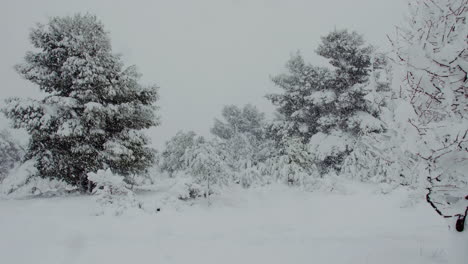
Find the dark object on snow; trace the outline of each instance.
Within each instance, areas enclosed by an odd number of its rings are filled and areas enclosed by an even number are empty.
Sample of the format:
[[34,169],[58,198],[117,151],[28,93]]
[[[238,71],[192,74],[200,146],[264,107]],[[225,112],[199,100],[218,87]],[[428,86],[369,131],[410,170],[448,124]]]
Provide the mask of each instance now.
[[159,208],[157,208],[156,211],[159,212],[162,210]]
[[[465,223],[466,218],[468,214],[468,207],[467,207],[464,215],[460,214],[459,213],[458,218],[456,224],[456,229],[458,232],[462,232],[464,231]],[[468,196],[464,198],[468,200]]]
[[463,232],[464,230],[465,222],[466,218],[466,214],[465,216],[460,215],[456,223],[456,230],[459,232]]

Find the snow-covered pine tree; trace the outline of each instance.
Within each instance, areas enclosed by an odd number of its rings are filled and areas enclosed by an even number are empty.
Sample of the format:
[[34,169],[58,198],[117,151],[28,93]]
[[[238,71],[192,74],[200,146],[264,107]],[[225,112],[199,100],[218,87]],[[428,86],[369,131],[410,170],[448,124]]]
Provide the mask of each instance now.
[[[467,38],[468,30],[467,20],[468,0],[409,0],[410,15],[406,26],[398,29],[396,38],[392,43],[395,49],[396,61],[404,67],[404,73],[401,77],[403,83],[397,93],[411,111],[408,121],[419,137],[407,139],[420,142],[413,152],[426,162],[425,170],[420,173],[430,181],[427,200],[440,215],[450,219],[454,219],[452,227],[460,232],[466,229],[466,220],[468,212],[468,111],[468,42]],[[466,243],[463,251],[466,252]]]
[[25,62],[16,66],[17,72],[26,79],[37,85],[47,96],[40,100],[28,100],[17,98],[8,99],[3,111],[14,122],[14,127],[25,127],[32,137],[27,152],[27,158],[34,159],[39,176],[61,179],[80,188],[90,190],[92,186],[88,180],[87,173],[109,168],[114,172],[124,176],[143,171],[152,164],[154,155],[152,150],[147,146],[148,140],[140,130],[158,125],[158,119],[155,113],[156,108],[154,104],[158,97],[156,85],[145,87],[138,83],[139,74],[134,66],[125,68],[119,56],[112,53],[109,35],[104,29],[103,24],[94,16],[90,14],[51,18],[46,25],[39,24],[30,32],[30,39],[35,49],[25,55]]
[[[320,109],[325,108],[333,107],[335,96],[332,91],[327,93],[329,87],[333,87],[334,79],[334,75],[332,71],[324,67],[316,67],[305,63],[301,55],[298,53],[289,60],[286,65],[289,73],[278,75],[272,78],[273,83],[284,90],[282,94],[268,94],[267,97],[277,108],[280,117],[270,125],[269,133],[271,137],[280,142],[286,140],[291,137],[301,137],[305,143],[314,134],[318,131],[316,123],[319,117]],[[321,105],[313,104],[310,97],[315,91],[323,91],[320,100]]]
[[211,130],[212,134],[213,134],[221,139],[229,139],[235,135],[239,133],[252,135],[259,139],[263,138],[263,132],[265,117],[264,113],[260,112],[256,107],[250,104],[246,104],[241,108],[237,106],[233,105],[228,105],[223,107],[222,112],[223,121],[216,119],[213,127]]
[[316,51],[318,55],[328,59],[330,64],[335,67],[335,80],[334,89],[348,89],[354,85],[354,84],[367,82],[371,68],[372,61],[373,47],[366,44],[363,37],[356,32],[349,32],[346,30],[336,30],[321,38],[322,42]]
[[[346,30],[336,31],[336,30],[321,38],[323,43],[317,48],[317,53],[322,56],[329,59],[330,64],[335,67],[334,72],[333,81],[330,86],[325,89],[312,92],[309,98],[312,104],[319,106],[318,131],[328,133],[329,131],[338,129],[356,135],[361,133],[376,132],[382,132],[384,129],[383,125],[378,118],[380,107],[380,101],[375,101],[372,93],[377,89],[370,82],[370,75],[372,68],[372,58],[376,57],[372,46],[365,44],[362,36],[355,32],[349,32]],[[380,62],[375,64],[380,66]]]
[[[285,141],[291,137],[301,137],[304,143],[311,141],[311,152],[315,155],[317,164],[325,172],[330,169],[339,170],[343,160],[352,149],[353,142],[361,133],[383,132],[385,126],[378,118],[381,103],[375,100],[373,94],[377,88],[368,80],[372,67],[372,47],[365,44],[361,35],[344,30],[333,32],[322,38],[322,43],[317,50],[318,54],[330,59],[330,63],[336,68],[332,70],[325,67],[318,67],[305,63],[300,54],[292,57],[287,64],[289,74],[282,74],[273,78],[273,82],[284,91],[280,94],[270,94],[266,96],[276,107],[282,117],[270,126],[271,133],[276,140]],[[326,143],[334,141],[331,146]]]

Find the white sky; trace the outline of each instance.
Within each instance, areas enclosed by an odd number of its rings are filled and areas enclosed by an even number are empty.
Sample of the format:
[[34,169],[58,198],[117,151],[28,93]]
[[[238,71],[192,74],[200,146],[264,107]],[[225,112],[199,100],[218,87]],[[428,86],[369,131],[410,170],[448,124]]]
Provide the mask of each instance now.
[[77,12],[89,12],[95,14],[101,19],[111,36],[114,52],[121,53],[127,65],[135,64],[143,75],[142,83],[155,83],[160,85],[162,125],[150,131],[155,145],[159,147],[178,130],[193,130],[203,135],[207,135],[215,117],[219,116],[223,105],[253,103],[266,112],[271,113],[273,108],[263,95],[276,91],[269,77],[283,72],[285,64],[291,54],[299,49],[308,61],[315,64],[324,64],[323,60],[313,53],[321,37],[336,28],[355,30],[363,34],[368,42],[383,48],[388,47],[386,34],[392,33],[395,25],[401,24],[406,7],[406,0],[199,0],[195,1],[169,0],[138,1],[86,0],[65,1],[61,0],[0,0],[0,100],[10,96],[38,96],[38,88],[24,80],[13,70],[13,65],[21,62],[26,51],[32,48],[28,38],[29,30],[36,22],[46,23],[49,16],[71,15]]

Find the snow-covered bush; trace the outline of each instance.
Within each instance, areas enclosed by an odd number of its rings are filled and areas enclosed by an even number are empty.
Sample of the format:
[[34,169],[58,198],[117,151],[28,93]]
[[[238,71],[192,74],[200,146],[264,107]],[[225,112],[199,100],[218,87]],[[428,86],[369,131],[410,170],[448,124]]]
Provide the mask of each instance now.
[[[22,164],[13,170],[2,182],[0,186],[2,190],[2,194],[10,194],[14,192],[24,186],[25,186],[28,181],[34,176],[37,171],[34,166],[34,161],[27,161]],[[28,192],[31,193],[30,189]]]
[[[279,182],[293,186],[307,187],[313,183],[319,176],[317,168],[313,163],[312,156],[309,152],[306,145],[302,143],[301,139],[296,137],[297,138],[291,138],[281,145],[285,147],[280,154],[273,156],[251,168],[250,176],[258,182],[257,184],[266,184],[274,182]],[[261,175],[261,178],[256,175]]]
[[217,145],[225,155],[225,163],[229,165],[230,169],[236,172],[240,172],[256,164],[261,161],[264,157],[261,156],[265,153],[261,152],[263,146],[251,135],[246,133],[235,133],[231,138],[224,140],[220,140]]
[[355,137],[349,133],[344,132],[337,130],[329,132],[330,134],[319,132],[312,136],[308,144],[308,151],[311,153],[313,161],[317,166],[319,168],[322,175],[326,174],[331,171],[337,172],[341,170],[342,163],[348,154],[352,152],[356,141]]
[[0,131],[0,184],[2,181],[14,167],[18,166],[24,156],[25,152],[23,148],[20,143],[13,139],[9,131],[5,129]]
[[[202,197],[207,197],[215,192],[222,186],[232,181],[233,175],[226,151],[227,144],[216,141],[207,141],[202,137],[197,136],[194,132],[183,132],[179,131],[173,138],[166,142],[166,147],[162,154],[162,159],[160,167],[162,171],[167,171],[169,176],[177,179],[178,183],[178,198],[182,200],[187,200]],[[230,155],[235,155],[236,152],[234,148]]]
[[[321,176],[318,172],[319,171],[314,164],[309,164],[306,168],[297,163],[287,155],[279,155],[281,156],[272,157],[252,168],[247,174],[250,178],[246,179],[253,183],[250,185],[259,185],[261,186],[277,182],[291,186],[301,188],[308,191],[317,189]],[[256,181],[251,180],[252,178]]]
[[215,119],[215,124],[211,130],[212,134],[216,136],[215,141],[215,145],[223,153],[224,159],[224,164],[228,165],[235,183],[240,184],[244,187],[248,187],[252,185],[264,184],[263,176],[259,170],[259,166],[269,158],[275,156],[278,152],[273,140],[267,138],[266,131],[266,123],[264,113],[260,112],[255,106],[248,104],[242,107],[238,107],[233,105],[224,106],[222,113],[223,120]]
[[228,165],[225,161],[226,157],[225,153],[213,142],[208,141],[194,146],[187,150],[184,156],[184,159],[186,163],[188,173],[194,177],[194,182],[201,187],[200,194],[206,197],[216,192],[216,190],[232,181],[232,173]]
[[97,214],[102,214],[121,215],[128,210],[142,209],[143,207],[142,203],[137,200],[134,193],[126,184],[123,176],[115,174],[109,169],[105,170],[99,170],[95,173],[91,172],[87,174],[89,181],[93,182],[96,186],[92,192],[97,196],[96,200],[100,207]]
[[187,150],[192,148],[197,145],[202,143],[205,141],[202,137],[198,136],[192,131],[184,132],[180,130],[177,134],[165,143],[165,148],[161,155],[161,162],[160,167],[162,171],[167,171],[171,177],[175,172],[180,171],[187,169],[187,164],[184,159],[184,156]]
[[357,140],[353,147],[352,151],[345,159],[342,166],[340,174],[348,178],[358,180],[363,182],[384,183],[390,186],[396,187],[400,185],[407,186],[414,188],[421,184],[420,179],[416,176],[418,167],[420,165],[418,157],[402,150],[398,142],[395,131],[390,130],[383,134],[370,134],[364,135]]
[[287,156],[291,163],[297,164],[297,165],[306,169],[308,169],[313,161],[312,156],[307,147],[304,143],[303,145],[301,138],[294,137],[289,139],[283,144],[285,148],[284,147],[284,152],[285,156]]
[[260,186],[265,184],[265,178],[269,177],[271,175],[262,175],[258,165],[246,168],[237,173],[236,177],[237,181],[242,187],[247,188],[257,185],[261,185]]
[[30,39],[35,49],[25,55],[25,62],[16,66],[17,72],[26,79],[39,86],[39,89],[48,95],[39,100],[12,98],[8,99],[3,110],[7,117],[13,120],[15,128],[25,128],[31,136],[26,158],[34,160],[38,171],[37,176],[63,180],[84,190],[90,191],[92,184],[88,184],[87,173],[110,167],[113,171],[126,176],[144,171],[153,164],[154,153],[148,146],[148,139],[140,132],[159,123],[155,113],[156,108],[154,104],[158,97],[156,86],[145,87],[138,83],[140,75],[134,66],[125,68],[120,57],[112,53],[110,39],[101,22],[94,16],[88,14],[66,17],[52,17],[46,25],[39,24],[31,30]]
[[223,148],[225,152],[228,156],[226,160],[234,171],[239,172],[268,158],[271,154],[271,149],[270,142],[265,137],[265,120],[264,113],[260,112],[255,106],[248,104],[241,108],[233,105],[224,106],[222,113],[223,120],[215,119],[215,123],[211,130],[212,133],[220,143],[219,146]]
[[393,65],[391,61],[388,57],[389,55],[385,53],[377,52],[372,56],[372,64],[371,77],[370,79],[371,85],[375,86],[377,92],[381,93],[384,92],[391,92],[392,87],[391,86],[393,78]]
[[177,198],[181,200],[186,201],[199,198],[206,197],[205,193],[204,188],[200,183],[197,183],[196,179],[192,177],[188,178],[185,178],[185,181],[180,178],[178,178],[178,182],[177,184],[179,187],[177,194]]
[[50,196],[65,195],[74,192],[76,188],[61,180],[47,178],[35,177],[37,174],[37,170],[34,165],[34,161],[29,160],[22,163],[10,171],[10,172],[0,185],[0,194],[6,196],[15,198],[16,197],[21,198],[31,196],[52,197]]

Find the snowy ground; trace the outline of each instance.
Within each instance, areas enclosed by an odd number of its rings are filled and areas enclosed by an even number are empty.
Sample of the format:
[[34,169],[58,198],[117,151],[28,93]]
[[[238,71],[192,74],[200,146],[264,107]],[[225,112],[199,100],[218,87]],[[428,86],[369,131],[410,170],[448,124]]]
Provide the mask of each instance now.
[[[271,186],[266,189],[242,190],[232,190],[214,199],[209,207],[206,200],[193,204],[170,204],[157,214],[134,214],[117,217],[107,216],[92,216],[96,205],[91,197],[48,198],[17,200],[0,200],[0,263],[88,263],[184,263],[309,263],[325,264],[342,263],[412,264],[446,263],[446,224],[424,203],[407,206],[407,193],[400,191],[389,195],[375,194],[372,188],[361,188],[353,194],[309,193],[284,186]],[[159,193],[146,193],[143,198],[148,202],[157,202],[161,198]]]

